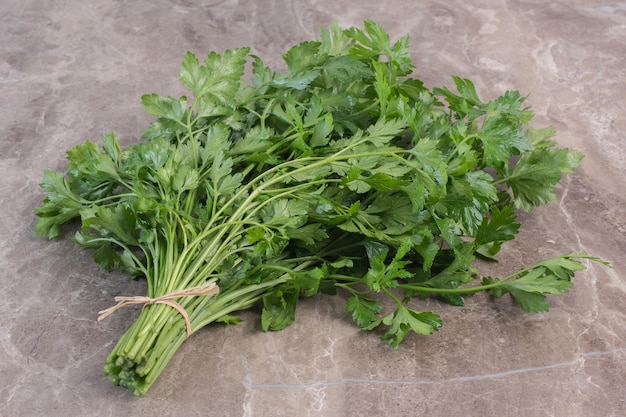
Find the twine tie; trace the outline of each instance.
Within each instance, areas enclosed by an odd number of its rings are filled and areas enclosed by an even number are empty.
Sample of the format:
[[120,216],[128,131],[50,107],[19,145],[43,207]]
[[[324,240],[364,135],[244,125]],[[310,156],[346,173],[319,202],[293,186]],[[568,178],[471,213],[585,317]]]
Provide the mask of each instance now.
[[211,295],[219,293],[219,287],[213,282],[211,283],[176,291],[154,298],[143,296],[117,296],[113,299],[118,303],[106,309],[98,312],[99,315],[96,321],[101,321],[119,309],[127,306],[141,304],[144,306],[155,304],[165,304],[177,310],[185,320],[186,329],[188,338],[191,334],[191,325],[189,316],[184,308],[178,303],[174,299],[181,297]]

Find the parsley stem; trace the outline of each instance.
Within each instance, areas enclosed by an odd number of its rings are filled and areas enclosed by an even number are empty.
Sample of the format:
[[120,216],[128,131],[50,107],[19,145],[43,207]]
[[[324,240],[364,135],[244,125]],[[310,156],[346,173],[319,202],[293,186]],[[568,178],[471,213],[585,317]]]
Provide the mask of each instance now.
[[398,284],[397,288],[405,289],[424,293],[441,294],[472,294],[483,291],[488,290],[500,286],[506,282],[506,280],[501,280],[487,285],[483,285],[471,287],[453,288],[445,288],[427,287],[410,284]]
[[99,205],[103,203],[105,203],[112,200],[123,199],[130,197],[131,198],[135,197],[138,195],[134,192],[129,192],[127,193],[114,194],[94,200],[90,200],[89,199],[88,204],[93,205]]
[[[339,274],[331,274],[326,277],[329,279],[339,280],[341,281],[353,283],[360,283],[364,280],[360,277],[356,277],[347,275]],[[335,285],[339,285],[341,284],[337,284]],[[349,285],[351,284],[346,284]]]
[[[442,288],[428,287],[411,284],[398,284],[398,288],[427,293],[456,294],[471,294],[496,288],[503,285],[512,280],[523,276],[536,268],[542,268],[543,262],[540,262],[531,266],[523,268],[498,280],[496,280],[492,283],[470,287],[454,288]],[[561,257],[567,259],[571,258],[590,259],[594,259],[588,256],[579,254],[561,255]]]
[[465,149],[462,145],[465,145],[468,141],[473,140],[478,137],[479,137],[477,133],[472,134],[468,135],[459,142],[452,150],[448,156],[446,160],[448,163],[452,161],[454,157],[455,157],[460,154],[461,151]]
[[403,304],[388,288],[384,287],[383,286],[382,290],[386,295],[394,301],[397,305],[402,306]]

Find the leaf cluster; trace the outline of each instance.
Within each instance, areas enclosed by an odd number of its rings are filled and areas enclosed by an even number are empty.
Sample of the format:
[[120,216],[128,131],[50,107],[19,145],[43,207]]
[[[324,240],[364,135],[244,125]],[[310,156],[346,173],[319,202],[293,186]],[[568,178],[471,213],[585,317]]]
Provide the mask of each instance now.
[[[245,48],[210,53],[202,63],[189,51],[184,57],[179,80],[190,92],[181,98],[144,94],[142,104],[155,119],[143,133],[143,141],[122,148],[112,133],[105,135],[101,148],[88,141],[69,150],[67,172],[46,171],[41,185],[48,195],[37,210],[36,234],[53,238],[60,235],[63,225],[79,219],[81,225],[72,240],[93,252],[93,259],[106,269],[117,268],[147,280],[150,298],[213,281],[221,287],[218,296],[185,300],[194,331],[213,321],[236,322],[235,311],[259,305],[263,330],[280,330],[294,321],[299,298],[340,290],[348,292],[347,310],[363,330],[384,329],[383,339],[396,348],[409,332],[428,334],[442,327],[438,314],[413,309],[410,299],[433,295],[456,306],[464,303],[463,295],[485,290],[497,297],[509,294],[527,311],[547,311],[545,295],[566,292],[574,272],[585,268],[578,259],[596,259],[583,254],[563,255],[503,278],[481,277],[473,265],[478,256],[494,260],[503,243],[514,239],[519,229],[515,210],[529,210],[554,200],[557,181],[578,166],[582,154],[555,146],[553,128],[535,130],[528,127],[533,115],[519,92],[509,91],[490,101],[481,101],[471,80],[453,76],[456,92],[444,87],[429,90],[413,73],[407,36],[393,43],[380,25],[367,19],[363,29],[331,27],[322,31],[319,39],[293,46],[283,55],[287,71],[275,72]],[[113,381],[143,394],[157,375],[161,356],[168,360],[158,340],[145,344],[142,331],[131,328],[125,342],[114,350],[107,369]],[[156,334],[167,333],[162,320],[152,316],[136,326]],[[387,295],[395,307],[387,312],[375,294]],[[161,306],[153,309],[161,318],[176,314]],[[251,81],[243,81],[248,61],[253,65]],[[134,351],[141,344],[150,348]]]

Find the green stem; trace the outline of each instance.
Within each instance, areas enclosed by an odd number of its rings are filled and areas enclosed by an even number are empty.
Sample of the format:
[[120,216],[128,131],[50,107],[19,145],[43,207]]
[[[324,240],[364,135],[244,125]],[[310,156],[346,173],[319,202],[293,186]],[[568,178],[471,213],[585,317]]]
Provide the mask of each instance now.
[[478,137],[478,134],[474,133],[467,136],[460,142],[455,146],[453,150],[448,156],[446,162],[449,163],[458,153],[462,148],[461,145],[465,144],[467,141],[472,140]]
[[471,287],[453,288],[439,288],[418,286],[410,284],[398,284],[397,288],[412,290],[421,292],[425,293],[438,294],[473,294],[479,292],[488,290],[503,285],[506,281],[499,281],[491,284]]
[[[180,346],[187,338],[184,321],[178,312],[166,305],[153,305],[143,310],[140,316],[120,341],[109,357],[105,371],[114,382],[128,385],[136,395],[144,395],[158,377]],[[248,308],[258,303],[267,290],[288,281],[289,274],[285,273],[279,277],[256,285],[249,285],[222,293],[214,297],[207,297],[197,304],[190,315],[192,323],[192,333],[228,314]],[[128,365],[130,359],[130,367],[127,371],[132,376],[120,375]],[[123,348],[130,345],[136,348],[128,352]],[[298,269],[305,269],[310,264],[301,264]],[[182,304],[187,310],[191,306]],[[134,372],[132,367],[135,363]]]
[[403,307],[403,303],[387,288],[382,288],[383,292],[390,298],[398,305]]
[[510,175],[506,177],[498,179],[493,181],[493,185],[496,186],[501,184],[506,183],[511,180],[521,176],[524,175],[528,175],[528,172],[524,172],[526,173],[514,175]]
[[[478,292],[490,290],[501,286],[517,277],[519,277],[536,268],[541,266],[542,262],[519,270],[499,280],[492,282],[494,283],[470,287],[450,288],[440,288],[428,287],[410,284],[398,284],[397,288],[412,290],[426,293],[437,294],[473,294]],[[576,257],[583,258],[589,258],[584,256],[565,255],[564,258]]]

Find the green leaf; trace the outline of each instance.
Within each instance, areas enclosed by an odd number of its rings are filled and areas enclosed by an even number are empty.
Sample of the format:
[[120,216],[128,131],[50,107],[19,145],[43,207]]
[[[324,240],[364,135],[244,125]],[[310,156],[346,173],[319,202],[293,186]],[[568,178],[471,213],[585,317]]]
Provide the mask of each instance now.
[[380,339],[386,340],[390,345],[397,349],[399,345],[405,338],[407,334],[411,331],[417,334],[425,335],[429,335],[434,331],[438,331],[442,324],[442,322],[439,315],[429,312],[418,312],[410,309],[402,305],[398,305],[398,308],[392,313],[386,316],[381,322],[390,327]]
[[363,181],[377,191],[388,192],[399,189],[404,186],[408,184],[408,181],[395,178],[390,175],[380,172],[378,172],[373,175],[368,177],[363,178]]
[[516,222],[516,216],[512,205],[507,205],[500,209],[497,206],[492,208],[490,218],[485,218],[480,225],[476,233],[474,244],[479,246],[494,242],[502,242],[514,239],[520,228],[520,224]]
[[531,128],[527,129],[527,137],[532,149],[545,148],[551,148],[557,143],[553,140],[547,140],[556,135],[556,130],[551,126],[541,129],[533,129]]
[[487,276],[482,278],[481,283],[484,286],[492,286],[489,290],[494,298],[500,298],[509,292],[501,286],[502,282],[499,278],[495,278]]
[[380,24],[367,18],[364,22],[364,26],[365,30],[369,36],[369,40],[364,42],[372,46],[372,49],[377,49],[381,51],[388,52],[390,49],[390,40],[389,36],[384,29]]
[[[255,86],[260,87],[265,85],[269,85],[274,76],[274,72],[270,68],[265,66],[261,58],[255,55],[250,55],[253,59],[252,68],[252,82]],[[268,89],[266,87],[261,89],[261,91],[264,92]]]
[[202,65],[200,65],[196,57],[191,52],[187,52],[184,58],[180,75],[180,79],[181,83],[191,90],[196,98],[208,95],[213,97],[223,104],[234,107],[233,99],[238,91],[240,86],[240,80],[245,71],[246,58],[249,52],[249,48],[238,48],[231,50],[226,50],[222,55],[215,52],[210,52]]
[[211,195],[214,199],[224,199],[229,197],[241,184],[243,180],[243,174],[239,173],[231,174],[233,166],[233,162],[232,158],[225,158],[224,152],[219,152],[214,157],[209,176],[210,181],[207,185]]
[[578,167],[580,160],[584,157],[580,152],[564,149],[554,149],[540,148],[522,155],[509,176],[501,180],[506,182],[513,191],[515,206],[529,212],[535,207],[552,202],[556,199],[555,186],[564,174],[572,173],[574,168]]
[[494,297],[498,298],[507,293],[511,294],[523,310],[531,312],[543,312],[548,311],[549,307],[545,294],[561,294],[569,290],[571,286],[571,279],[576,271],[585,269],[582,263],[572,259],[589,259],[610,266],[607,262],[595,257],[591,257],[585,253],[581,253],[560,256],[540,262],[529,268],[519,273],[510,275],[503,280],[489,277],[483,277],[481,285],[488,286]]
[[459,156],[455,158],[450,161],[447,167],[447,174],[451,177],[460,176],[477,171],[472,171],[479,165],[479,158],[478,153],[474,150],[466,150]]
[[175,172],[172,185],[174,190],[180,192],[196,189],[200,183],[200,176],[198,170],[183,165]]
[[221,323],[228,325],[232,325],[241,323],[241,318],[238,316],[227,314],[222,316],[221,316],[215,320],[216,322]]
[[92,253],[92,257],[96,263],[98,263],[104,270],[109,271],[118,266],[121,262],[120,256],[118,253],[119,247],[109,242],[108,244],[102,245]]
[[206,74],[204,68],[201,67],[197,58],[191,51],[187,51],[184,56],[182,67],[180,74],[180,79],[181,83],[193,92],[197,96],[201,95],[201,91],[206,79]]
[[325,54],[319,54],[321,43],[316,41],[306,41],[292,47],[283,55],[283,59],[287,65],[291,74],[295,74],[312,69],[318,66],[326,59]]
[[387,67],[383,63],[375,62],[374,61],[373,65],[375,72],[375,79],[374,88],[376,92],[379,103],[381,110],[381,115],[387,115],[387,105],[390,100],[390,96],[392,92],[389,82],[387,78]]
[[261,317],[261,323],[263,331],[271,331],[281,330],[285,328],[295,320],[297,300],[299,295],[298,291],[294,288],[284,287],[279,287],[263,296],[263,307]]
[[305,201],[293,199],[279,199],[273,201],[262,209],[261,213],[261,217],[263,220],[263,224],[282,227],[300,227],[308,212],[308,205]]
[[484,171],[478,170],[469,173],[462,177],[455,177],[450,180],[448,193],[445,197],[435,204],[435,206],[440,214],[455,220],[464,230],[466,234],[471,236],[475,234],[477,229],[483,220],[483,213],[488,213],[491,205],[498,200],[498,195],[491,176]]
[[[87,140],[84,144],[75,146],[67,152],[69,161],[68,168],[70,172],[76,170],[81,174],[72,173],[73,176],[81,175],[88,181],[96,181],[100,182],[109,181],[116,181],[120,180],[117,163],[106,153],[101,152],[95,144]],[[114,147],[116,146],[111,142],[110,137],[106,141],[109,151],[115,152]]]
[[348,300],[346,307],[346,311],[352,313],[352,317],[355,322],[361,329],[370,330],[378,325],[382,319],[377,316],[383,311],[383,307],[380,302],[363,297],[355,295]]
[[225,125],[219,124],[213,124],[206,130],[206,135],[205,142],[200,151],[200,155],[203,165],[207,166],[211,166],[212,163],[218,155],[222,155],[229,151],[231,144],[229,140],[230,130]]
[[147,113],[159,117],[167,119],[184,124],[187,107],[187,101],[186,97],[182,97],[178,100],[172,97],[165,97],[154,93],[152,94],[147,94],[142,96],[141,101]]
[[414,246],[414,249],[421,255],[423,259],[422,266],[423,271],[427,272],[430,271],[437,254],[439,253],[440,247],[437,243],[431,241],[427,241]]
[[343,29],[341,29],[335,20],[331,24],[329,29],[325,28],[321,28],[320,38],[321,42],[321,46],[320,50],[327,54],[332,56],[345,55],[347,52],[350,39],[346,34]]
[[312,70],[293,75],[279,76],[275,76],[270,85],[273,87],[280,89],[288,89],[305,90],[319,75],[319,71]]
[[264,128],[260,126],[255,126],[247,131],[244,137],[241,138],[236,141],[230,150],[233,155],[237,155],[241,154],[248,155],[266,151],[272,144],[271,138],[273,137],[274,133],[273,129],[269,128]]
[[402,187],[401,186],[401,191],[405,193],[411,202],[412,208],[412,213],[420,213],[423,209],[425,205],[427,195],[425,185],[416,178],[414,178],[410,183]]
[[446,243],[447,243],[456,251],[460,251],[464,244],[464,243],[459,236],[460,232],[456,227],[453,222],[450,218],[442,218],[434,217],[436,224],[439,229],[440,235]]
[[113,131],[109,133],[104,135],[103,140],[103,149],[105,153],[112,161],[115,165],[119,164],[122,154],[121,148],[119,142],[115,138]]
[[347,268],[352,268],[354,265],[354,259],[346,257],[340,257],[338,260],[333,262],[329,264],[332,268],[339,269],[346,267]]
[[474,85],[472,81],[468,79],[453,75],[452,78],[458,91],[461,95],[471,106],[475,106],[480,107],[482,104],[482,102],[478,96]]
[[404,96],[408,97],[412,99],[421,101],[423,97],[423,93],[429,95],[428,89],[424,87],[423,81],[413,78],[409,78],[404,80],[403,80],[396,86],[399,92]]
[[83,231],[92,228],[105,234],[111,234],[125,244],[136,245],[140,245],[138,240],[139,234],[137,218],[130,207],[127,204],[121,203],[113,206],[109,205],[103,206],[88,210],[86,209],[81,212],[83,227]]
[[336,82],[343,83],[349,83],[373,76],[371,68],[367,64],[348,55],[341,55],[337,56],[331,57],[319,67],[326,73],[326,75]]
[[233,114],[233,109],[229,106],[225,105],[218,100],[211,96],[202,96],[197,99],[195,108],[196,112],[196,116],[200,118],[205,118],[221,116],[227,116]]
[[445,186],[448,182],[448,178],[446,170],[446,165],[442,153],[437,147],[437,142],[433,140],[425,138],[418,141],[413,148],[408,151],[413,158],[418,162],[421,170],[417,173],[419,183],[422,183],[428,192],[428,196],[434,200],[446,194]]
[[34,210],[38,218],[35,228],[35,234],[39,236],[45,236],[50,239],[58,237],[61,231],[61,226],[75,219],[80,217],[80,212],[85,206],[80,196],[77,195],[71,190],[66,178],[62,173],[46,170],[44,172],[43,179],[40,185],[43,189],[47,191],[47,195],[41,205]]
[[297,240],[302,242],[306,245],[313,245],[317,242],[322,242],[329,237],[325,229],[320,224],[316,223],[312,223],[300,227],[294,228],[289,228],[285,230],[285,233],[289,238]]
[[[566,279],[561,279],[551,271],[542,266],[536,266],[520,277],[514,280],[503,282],[502,289],[510,293],[515,299],[523,310],[531,312],[542,312],[550,310],[544,294],[561,294],[569,290],[571,283],[568,275]],[[555,262],[553,265],[559,263]]]
[[393,193],[385,194],[381,193],[371,204],[367,206],[365,212],[369,214],[376,215],[380,220],[381,231],[388,235],[401,235],[412,232],[417,225],[420,219],[413,209],[412,200],[402,193]]
[[120,246],[109,240],[98,235],[82,233],[80,231],[75,233],[71,240],[79,245],[84,249],[93,249],[92,257],[95,262],[101,266],[104,270],[109,271],[120,265]]
[[370,258],[370,265],[365,275],[361,280],[373,291],[380,291],[383,287],[387,287],[389,285],[394,286],[394,282],[385,282],[386,274],[386,266],[384,262],[386,258],[386,252],[378,256]]
[[542,267],[537,267],[521,277],[511,281],[506,282],[503,287],[510,291],[511,288],[527,292],[547,294],[560,294],[568,291],[571,285],[571,281],[557,278],[558,277],[550,273],[546,274],[547,271]]
[[360,59],[371,59],[378,60],[381,55],[386,56],[390,66],[393,66],[400,76],[409,74],[413,68],[408,48],[408,36],[403,37],[392,45],[389,36],[385,31],[381,25],[374,21],[369,19],[364,21],[364,27],[365,31],[355,28],[351,28],[344,30],[344,34],[357,41],[351,45],[350,55],[354,56]]
[[294,274],[295,280],[295,285],[298,289],[300,297],[310,297],[316,295],[319,291],[320,284],[322,280],[328,273],[325,267],[319,267],[306,271],[299,271]]
[[528,292],[512,287],[514,288],[507,288],[507,290],[513,297],[522,309],[527,312],[532,312],[536,313],[549,311],[549,305],[547,301],[545,296],[539,293]]
[[[76,218],[79,214],[79,210],[72,211],[68,210],[63,210],[63,212],[59,212],[49,200],[44,200],[41,206],[37,207],[36,212],[39,217],[37,220],[34,231],[37,236],[43,236],[52,239],[61,235],[61,226]],[[56,215],[48,214],[57,211]],[[62,213],[66,215],[59,215]]]
[[400,119],[386,119],[382,118],[377,120],[375,124],[371,125],[367,130],[368,135],[366,137],[369,142],[378,147],[378,146],[382,147],[388,144],[393,139],[402,133],[406,127],[406,123]]
[[369,286],[374,291],[379,291],[383,289],[397,287],[398,283],[398,279],[410,278],[413,274],[404,268],[412,262],[404,259],[411,246],[409,239],[403,245],[397,248],[394,256],[388,264],[385,264],[387,253],[383,251],[377,256],[370,257],[370,266],[366,274],[363,278],[363,282]]
[[325,146],[328,144],[330,138],[329,135],[333,132],[334,126],[333,117],[331,113],[329,113],[324,116],[324,118],[315,125],[311,137],[310,144],[312,148],[320,147]]
[[[461,307],[465,306],[465,299],[461,296],[456,294],[440,293],[441,294],[437,294],[437,298],[451,305]],[[452,284],[450,287],[455,288]]]
[[478,135],[483,144],[483,153],[484,163],[488,166],[502,167],[507,165],[512,156],[531,150],[526,134],[518,120],[511,120],[510,114],[505,111],[508,109],[502,109],[499,101],[493,101],[487,104],[485,116],[483,123]]
[[516,122],[520,124],[526,124],[530,122],[534,115],[533,111],[528,108],[522,108],[522,106],[527,97],[522,97],[519,91],[507,91],[495,100],[498,111],[511,122]]
[[302,116],[294,104],[289,102],[284,105],[277,105],[272,107],[272,114],[276,116],[285,122],[294,127],[300,131],[302,131],[304,127],[303,117]]
[[445,97],[451,111],[457,113],[459,119],[462,119],[472,113],[471,118],[475,118],[477,115],[482,113],[482,109],[484,105],[477,95],[474,84],[469,80],[456,76],[452,76],[452,78],[460,95],[454,93],[446,87],[434,88],[433,90],[434,94]]
[[[581,262],[571,259],[579,256],[583,258],[589,258],[587,254],[584,253],[580,254],[573,254],[566,256],[562,256],[546,260],[537,264],[547,269],[559,279],[564,280],[570,280],[574,275],[576,271],[585,270],[586,268]],[[609,264],[597,258],[590,257],[595,261],[607,265]]]
[[361,178],[361,169],[357,165],[353,165],[350,169],[347,174],[342,180],[342,185],[359,194],[367,193],[371,188],[369,184]]
[[141,178],[146,172],[153,173],[166,165],[173,155],[175,151],[175,147],[165,138],[156,138],[148,142],[132,145],[125,154],[124,163],[124,170],[130,173],[134,176]]

